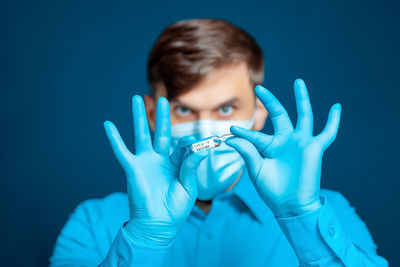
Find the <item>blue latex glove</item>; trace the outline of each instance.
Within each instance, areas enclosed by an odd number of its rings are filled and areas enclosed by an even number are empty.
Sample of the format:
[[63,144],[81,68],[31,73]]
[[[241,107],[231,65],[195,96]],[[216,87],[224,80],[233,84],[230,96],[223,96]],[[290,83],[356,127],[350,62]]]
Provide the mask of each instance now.
[[277,99],[268,90],[261,86],[255,87],[255,93],[268,111],[274,128],[274,135],[268,135],[260,132],[248,130],[235,126],[231,126],[231,132],[241,138],[231,138],[227,143],[238,151],[245,161],[249,175],[257,191],[261,197],[277,217],[295,216],[311,212],[319,208],[321,204],[319,199],[321,172],[321,163],[323,153],[334,140],[338,130],[340,120],[341,108],[340,104],[336,104],[331,107],[326,125],[322,132],[318,136],[313,136],[313,115],[307,89],[303,80],[297,79],[294,84],[294,88],[298,117],[296,129],[294,129],[287,112]]
[[115,125],[108,120],[103,124],[115,155],[122,166],[127,177],[127,189],[130,212],[130,219],[125,228],[130,237],[136,245],[148,247],[164,247],[170,245],[188,217],[197,197],[197,167],[203,159],[207,156],[208,152],[196,153],[185,158],[185,147],[193,140],[181,139],[175,150],[170,157],[170,121],[168,101],[164,98],[159,98],[156,113],[156,124],[154,138],[152,144],[142,97],[135,95],[132,100],[134,122],[135,154],[131,153],[125,145]]

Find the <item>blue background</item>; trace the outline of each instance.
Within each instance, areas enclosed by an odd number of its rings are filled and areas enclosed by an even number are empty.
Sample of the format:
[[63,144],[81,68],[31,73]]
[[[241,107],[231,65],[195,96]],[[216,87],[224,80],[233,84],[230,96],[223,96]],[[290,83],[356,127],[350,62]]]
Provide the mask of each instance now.
[[[304,78],[308,86],[315,116],[315,134],[322,129],[331,105],[339,101],[343,108],[342,121],[337,139],[324,156],[322,186],[342,192],[357,209],[358,214],[365,220],[379,248],[379,253],[387,258],[393,266],[400,266],[398,253],[399,235],[399,140],[399,35],[399,3],[395,1],[279,1],[225,1],[170,2],[152,2],[107,4],[103,1],[89,2],[55,1],[2,3],[0,8],[1,34],[1,141],[0,233],[1,239],[0,266],[46,266],[57,235],[76,205],[85,199],[104,196],[112,192],[125,190],[124,174],[113,155],[105,135],[102,123],[107,119],[115,122],[129,147],[133,144],[131,96],[148,92],[145,64],[152,45],[163,28],[177,20],[202,17],[224,18],[245,29],[258,41],[264,52],[266,63],[266,86],[282,101],[295,123],[296,115],[292,84],[296,77]],[[269,122],[264,131],[271,132],[271,126]]]

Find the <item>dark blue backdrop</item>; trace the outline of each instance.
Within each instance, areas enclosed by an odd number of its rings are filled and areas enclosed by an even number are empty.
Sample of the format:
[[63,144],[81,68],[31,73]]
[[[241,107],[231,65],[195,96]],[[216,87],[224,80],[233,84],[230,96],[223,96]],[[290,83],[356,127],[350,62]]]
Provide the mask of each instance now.
[[[397,172],[399,165],[399,61],[399,4],[395,1],[354,2],[344,1],[280,1],[226,1],[170,2],[165,1],[114,5],[98,1],[89,4],[85,1],[38,1],[3,3],[0,9],[1,32],[1,150],[0,225],[1,249],[0,266],[45,266],[56,237],[70,213],[78,203],[85,199],[104,196],[115,191],[125,191],[124,174],[114,157],[107,141],[102,124],[105,119],[116,123],[129,146],[132,146],[132,119],[130,102],[133,95],[147,93],[145,65],[150,48],[162,29],[177,20],[202,17],[224,18],[247,30],[257,39],[265,54],[266,64],[266,87],[272,90],[287,108],[292,118],[296,118],[292,84],[295,78],[303,77],[308,85],[314,110],[316,131],[320,131],[325,123],[329,107],[337,101],[343,104],[343,117],[336,143],[325,153],[322,182],[324,187],[341,191],[357,209],[358,213],[366,222],[379,248],[379,253],[389,259],[392,266],[400,266],[400,259],[398,255],[399,195],[400,182]],[[270,131],[271,127],[268,123],[265,131]]]

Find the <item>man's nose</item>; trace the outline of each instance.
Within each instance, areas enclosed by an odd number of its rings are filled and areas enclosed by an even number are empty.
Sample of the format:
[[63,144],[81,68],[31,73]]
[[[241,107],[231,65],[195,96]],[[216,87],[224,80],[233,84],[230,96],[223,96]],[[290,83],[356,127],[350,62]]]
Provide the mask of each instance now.
[[208,110],[203,110],[198,112],[198,120],[214,120],[212,112]]

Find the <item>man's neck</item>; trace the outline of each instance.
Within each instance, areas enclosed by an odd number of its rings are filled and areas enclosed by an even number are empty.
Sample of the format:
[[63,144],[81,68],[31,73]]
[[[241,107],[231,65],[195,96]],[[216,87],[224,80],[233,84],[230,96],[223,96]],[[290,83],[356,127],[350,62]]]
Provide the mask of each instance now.
[[197,205],[204,213],[208,214],[209,210],[210,210],[212,204],[212,200],[205,201],[199,200],[197,199],[195,203],[195,205]]
[[[197,199],[195,203],[204,213],[208,214],[208,213],[211,208],[212,204],[212,200],[203,201],[198,199]],[[244,172],[242,172],[232,185],[224,192],[226,192],[230,191],[237,183],[241,177],[243,173]]]

